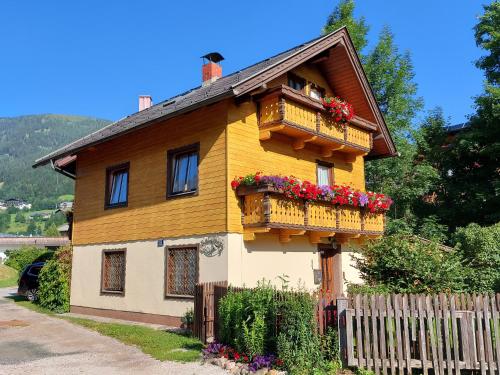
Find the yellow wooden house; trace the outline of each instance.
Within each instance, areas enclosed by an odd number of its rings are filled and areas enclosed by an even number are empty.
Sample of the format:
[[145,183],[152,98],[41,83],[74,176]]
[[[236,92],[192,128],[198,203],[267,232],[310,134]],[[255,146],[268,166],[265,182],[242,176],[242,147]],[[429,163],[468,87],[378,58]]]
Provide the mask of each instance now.
[[[202,68],[203,84],[199,87],[152,106],[149,97],[140,97],[140,111],[76,141],[36,161],[35,167],[50,163],[56,171],[76,180],[72,227],[73,261],[71,292],[71,311],[82,313],[178,325],[179,319],[193,304],[194,285],[199,282],[226,281],[231,285],[255,286],[262,278],[278,285],[285,274],[291,286],[299,284],[309,289],[324,287],[340,294],[348,283],[359,280],[350,255],[367,238],[380,236],[384,229],[384,212],[370,213],[362,207],[335,204],[318,200],[292,199],[274,186],[265,185],[232,187],[233,179],[257,173],[267,176],[289,176],[318,185],[348,185],[354,190],[365,191],[365,160],[393,156],[396,151],[347,31],[342,28],[231,74],[223,76],[219,53],[208,54]],[[356,115],[341,127],[325,108],[321,98],[337,96],[352,104]]]

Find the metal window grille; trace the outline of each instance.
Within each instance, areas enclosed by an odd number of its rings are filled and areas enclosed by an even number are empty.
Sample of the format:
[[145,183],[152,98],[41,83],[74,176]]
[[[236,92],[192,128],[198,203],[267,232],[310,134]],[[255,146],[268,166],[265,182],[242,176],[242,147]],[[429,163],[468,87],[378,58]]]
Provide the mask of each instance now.
[[194,296],[195,286],[197,279],[198,260],[197,253],[198,249],[195,247],[188,247],[184,248],[172,248],[167,250],[167,280],[166,291],[168,295],[175,295]]
[[113,252],[105,252],[103,258],[103,280],[102,287],[103,291],[118,292],[123,292],[125,283],[125,251],[115,251]]

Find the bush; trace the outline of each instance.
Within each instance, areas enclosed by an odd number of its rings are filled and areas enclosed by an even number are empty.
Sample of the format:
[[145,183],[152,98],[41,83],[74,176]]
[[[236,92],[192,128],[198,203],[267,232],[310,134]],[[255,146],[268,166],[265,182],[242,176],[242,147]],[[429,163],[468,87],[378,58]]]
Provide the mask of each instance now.
[[315,311],[316,299],[308,293],[300,290],[296,291],[277,290],[265,282],[261,282],[256,289],[229,290],[228,294],[219,301],[219,337],[222,342],[235,348],[237,352],[246,354],[250,357],[276,354],[290,374],[301,374],[334,372],[338,366],[338,341],[335,330],[329,330],[323,338],[317,334]]
[[281,318],[277,342],[277,354],[291,374],[297,374],[310,373],[312,369],[322,367],[324,362],[321,351],[321,344],[319,335],[317,333],[315,314],[315,301],[313,297],[307,293],[287,293],[280,303]]
[[6,250],[7,259],[4,264],[18,270],[19,274],[23,271],[26,266],[32,263],[37,262],[45,261],[49,259],[54,255],[54,251],[48,250],[44,248],[30,247],[22,247],[21,249],[15,250]]
[[274,296],[275,290],[263,281],[258,287],[252,290],[234,291],[230,290],[226,296],[222,299],[219,305],[220,329],[220,337],[223,342],[234,347],[237,351],[252,355],[261,355],[275,350],[275,338],[274,327],[276,315],[275,301]]
[[72,258],[72,251],[71,247],[63,247],[56,252],[54,258],[48,261],[41,271],[39,277],[38,303],[43,307],[58,313],[69,312],[70,294],[71,266]]
[[457,229],[453,239],[456,244],[456,249],[460,257],[465,270],[466,278],[466,288],[468,292],[489,293],[493,292],[496,293],[500,292],[500,222],[494,225],[487,227],[482,227],[476,224],[471,224],[464,228]]
[[363,256],[356,259],[356,267],[360,272],[362,277],[369,287],[375,286],[392,293],[424,293],[457,292],[464,291],[464,273],[459,254],[451,248],[444,248],[435,242],[422,241],[418,238],[397,234],[386,236],[380,240],[369,243],[361,252]]

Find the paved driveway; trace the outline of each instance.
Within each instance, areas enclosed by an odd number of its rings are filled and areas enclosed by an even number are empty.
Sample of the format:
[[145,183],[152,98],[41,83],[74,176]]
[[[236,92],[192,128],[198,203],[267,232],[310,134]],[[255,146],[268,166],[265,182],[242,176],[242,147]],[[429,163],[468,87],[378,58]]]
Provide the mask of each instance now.
[[0,374],[97,374],[101,375],[116,374],[203,374],[218,375],[227,373],[221,369],[210,365],[203,366],[197,363],[184,364],[172,362],[162,362],[154,359],[134,347],[125,345],[115,340],[57,318],[52,318],[23,308],[4,298],[14,289],[0,289]]

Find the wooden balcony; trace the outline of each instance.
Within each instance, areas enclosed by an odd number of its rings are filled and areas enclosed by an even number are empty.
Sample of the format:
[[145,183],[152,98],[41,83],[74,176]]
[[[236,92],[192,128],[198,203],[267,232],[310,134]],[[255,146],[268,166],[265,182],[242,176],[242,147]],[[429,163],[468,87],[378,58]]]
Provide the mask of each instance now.
[[287,198],[281,193],[269,186],[257,187],[247,187],[243,186],[236,190],[241,199],[242,211],[242,223],[245,232],[244,240],[255,240],[255,234],[269,232],[278,233],[280,242],[289,242],[294,235],[308,235],[311,243],[320,243],[322,238],[335,236],[337,242],[342,243],[353,237],[360,240],[379,237],[384,233],[385,217],[383,213],[371,213],[362,208],[343,206],[337,206],[327,202],[310,202],[303,200],[295,200]]
[[259,118],[260,140],[264,141],[270,139],[273,133],[283,134],[293,139],[292,147],[296,150],[304,149],[306,143],[314,144],[320,147],[321,155],[329,158],[334,152],[339,151],[351,156],[366,155],[372,149],[372,133],[368,129],[375,130],[376,125],[355,116],[351,122],[344,127],[336,123],[324,109],[322,103],[306,95],[287,86],[283,86],[259,98]]

